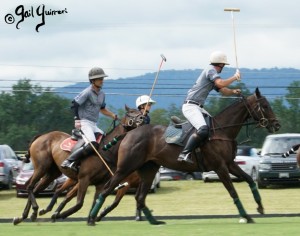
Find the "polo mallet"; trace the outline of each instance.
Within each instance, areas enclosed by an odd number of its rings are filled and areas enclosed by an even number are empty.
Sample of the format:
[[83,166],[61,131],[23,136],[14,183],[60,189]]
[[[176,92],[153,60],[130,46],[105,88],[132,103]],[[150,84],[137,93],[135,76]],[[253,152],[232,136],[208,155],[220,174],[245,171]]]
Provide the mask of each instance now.
[[[91,142],[86,136],[82,130],[80,128],[80,133],[81,133],[84,140],[86,142],[92,147],[94,151],[98,156],[104,164],[112,176],[114,176],[114,174],[110,168],[107,164],[106,162],[100,154],[95,147]],[[117,192],[117,190],[122,188],[128,185],[128,182],[124,182],[123,184],[119,184],[115,189]]]
[[224,11],[231,12],[232,24],[233,29],[234,45],[235,58],[236,64],[236,68],[238,72],[239,70],[237,55],[236,42],[235,24],[234,17],[233,13],[236,12],[240,12],[240,9],[238,8],[225,8]]
[[155,85],[158,78],[158,76],[160,72],[163,62],[166,62],[166,57],[162,54],[160,55],[162,59],[158,70],[153,84],[150,92],[149,97],[144,110],[143,115],[144,116],[147,110],[148,105],[152,95],[154,88]]

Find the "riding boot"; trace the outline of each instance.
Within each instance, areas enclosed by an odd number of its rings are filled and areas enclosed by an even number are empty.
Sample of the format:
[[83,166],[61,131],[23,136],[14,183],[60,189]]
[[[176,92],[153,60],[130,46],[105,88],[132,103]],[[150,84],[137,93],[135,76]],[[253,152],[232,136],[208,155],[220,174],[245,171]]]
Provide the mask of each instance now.
[[177,160],[181,162],[182,161],[184,161],[193,164],[192,157],[192,152],[199,144],[201,140],[199,136],[195,133],[189,137],[189,138],[183,150],[180,154]]
[[209,129],[207,125],[203,125],[205,126],[201,126],[195,133],[190,136],[183,150],[180,154],[177,160],[181,162],[182,161],[184,161],[193,164],[192,157],[192,151],[198,146],[202,146],[206,140],[209,134]]
[[[78,171],[78,166],[77,166],[80,161],[81,158],[86,157],[94,153],[94,151],[93,147],[89,144],[87,146],[83,146],[76,150],[72,153],[70,155],[61,165],[61,167],[65,169],[69,168],[76,172]],[[96,142],[92,142],[92,144],[95,148],[97,150],[99,146],[100,145]]]

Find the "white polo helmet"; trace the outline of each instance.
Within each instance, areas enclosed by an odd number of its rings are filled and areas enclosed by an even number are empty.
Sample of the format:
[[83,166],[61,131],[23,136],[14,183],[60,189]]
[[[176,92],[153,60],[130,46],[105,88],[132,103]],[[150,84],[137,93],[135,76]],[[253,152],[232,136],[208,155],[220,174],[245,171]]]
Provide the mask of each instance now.
[[140,105],[143,105],[147,103],[148,102],[150,104],[154,104],[157,102],[153,100],[147,95],[141,95],[143,96],[139,96],[136,100],[136,105],[137,109]]
[[227,57],[225,53],[221,51],[217,51],[213,52],[210,56],[210,63],[212,64],[216,63],[217,64],[224,64],[229,65],[229,63],[227,61]]
[[89,80],[93,80],[94,79],[107,77],[108,75],[105,74],[103,69],[99,67],[96,67],[92,68],[89,72],[88,77],[89,75]]

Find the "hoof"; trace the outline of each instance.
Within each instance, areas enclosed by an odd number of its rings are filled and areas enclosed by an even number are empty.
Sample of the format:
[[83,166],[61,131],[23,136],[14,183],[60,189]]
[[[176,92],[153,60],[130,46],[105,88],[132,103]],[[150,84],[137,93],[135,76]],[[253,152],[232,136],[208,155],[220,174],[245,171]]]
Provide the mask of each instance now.
[[51,220],[54,224],[56,221],[58,213],[54,213],[51,217]]
[[30,218],[32,222],[35,222],[37,218],[37,215],[36,214],[32,214]]
[[101,221],[103,217],[101,216],[100,216],[96,218],[96,222],[100,222]]
[[247,223],[255,223],[255,221],[250,217],[247,218]]
[[258,207],[257,209],[258,213],[263,214],[264,214],[264,208],[262,207]]
[[13,220],[13,225],[16,225],[22,222],[22,221],[23,220],[18,217],[14,217]]
[[41,216],[47,213],[48,212],[44,209],[41,209],[39,212],[39,216]]
[[138,216],[136,216],[135,221],[143,221],[142,217]]
[[87,223],[88,226],[96,226],[95,221],[93,220],[89,220]]
[[152,225],[156,225],[167,224],[163,221],[154,221],[149,223]]

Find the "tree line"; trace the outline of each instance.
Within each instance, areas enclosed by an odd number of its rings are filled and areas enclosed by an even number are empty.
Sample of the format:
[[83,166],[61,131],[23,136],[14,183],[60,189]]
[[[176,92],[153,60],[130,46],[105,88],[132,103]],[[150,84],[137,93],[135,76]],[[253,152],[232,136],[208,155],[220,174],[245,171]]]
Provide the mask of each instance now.
[[[14,150],[21,151],[26,151],[32,138],[37,135],[55,130],[59,130],[70,134],[74,124],[73,115],[70,108],[71,104],[71,100],[60,96],[52,92],[50,88],[43,88],[38,85],[33,85],[29,79],[20,79],[17,84],[12,86],[12,92],[8,93],[2,92],[0,96],[0,144],[9,144]],[[300,105],[300,99],[289,99],[292,98],[300,98],[299,81],[295,81],[289,86],[287,95],[283,97],[275,99],[270,102],[272,108],[282,126],[278,133],[295,132],[300,132],[300,119],[299,115]],[[252,125],[243,127],[237,138],[239,144],[251,145],[255,147],[260,148],[267,133],[266,129],[259,129]],[[150,114],[152,124],[158,124],[167,126],[170,122],[170,117],[175,115],[184,120],[181,109],[178,105],[171,104],[168,109],[156,109],[153,107]],[[212,115],[216,114],[232,103],[232,99],[225,99],[221,97],[210,97],[205,105],[205,109]],[[99,127],[108,133],[113,127],[112,120],[108,118],[101,116],[99,120]],[[125,114],[125,109],[120,109],[116,110],[112,104],[108,104],[110,110],[116,112],[120,118]],[[243,83],[241,83],[242,93],[247,97],[250,93]]]

